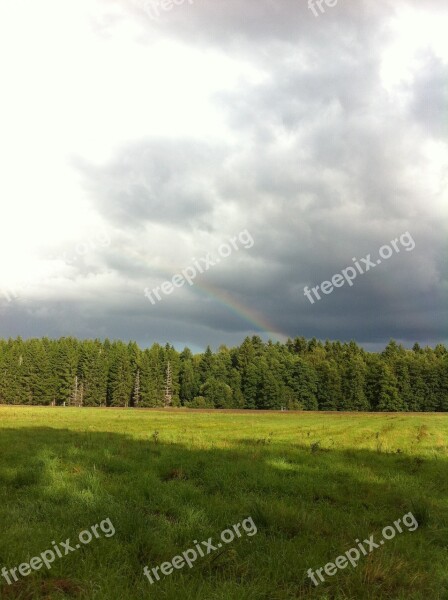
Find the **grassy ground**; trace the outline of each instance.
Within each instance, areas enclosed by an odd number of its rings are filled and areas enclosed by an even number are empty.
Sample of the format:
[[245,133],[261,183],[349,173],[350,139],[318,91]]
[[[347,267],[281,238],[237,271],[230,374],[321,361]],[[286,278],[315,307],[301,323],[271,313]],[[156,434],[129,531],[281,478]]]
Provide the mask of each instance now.
[[[15,567],[52,547],[51,541],[77,540],[79,532],[109,517],[117,532],[111,538],[103,536],[54,562],[50,571],[44,567],[10,586],[0,578],[2,599],[187,600],[284,600],[305,598],[338,599],[448,600],[448,417],[444,415],[319,414],[313,413],[254,414],[17,407],[0,407],[0,566]],[[142,572],[143,566],[155,567],[194,546],[193,540],[219,539],[221,531],[251,516],[259,532],[251,537],[245,535],[211,554],[151,585]],[[308,568],[319,569],[372,534],[381,539],[381,530],[411,510],[420,524],[414,533],[406,530],[360,560],[357,567],[345,567],[316,588],[306,574]]]

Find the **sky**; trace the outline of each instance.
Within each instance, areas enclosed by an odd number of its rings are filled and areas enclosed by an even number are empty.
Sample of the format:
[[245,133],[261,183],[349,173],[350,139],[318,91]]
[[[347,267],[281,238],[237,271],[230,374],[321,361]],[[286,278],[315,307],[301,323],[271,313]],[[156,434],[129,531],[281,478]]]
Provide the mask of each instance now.
[[438,0],[328,0],[268,0],[39,0],[2,0],[0,7],[0,162],[0,249],[3,256],[0,281],[0,336],[134,339],[144,348],[157,341],[200,351],[207,346],[237,345],[249,334],[280,341],[299,336],[356,341],[370,351],[383,348],[391,337],[407,346],[448,342],[448,271],[447,267],[448,181],[448,6]]

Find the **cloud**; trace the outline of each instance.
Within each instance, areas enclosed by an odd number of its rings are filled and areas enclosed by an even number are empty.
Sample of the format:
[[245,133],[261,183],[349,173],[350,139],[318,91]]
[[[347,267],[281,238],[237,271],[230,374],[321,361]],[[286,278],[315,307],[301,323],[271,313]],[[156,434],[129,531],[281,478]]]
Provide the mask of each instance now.
[[222,149],[193,141],[175,140],[149,140],[125,147],[112,161],[102,167],[88,164],[78,158],[76,162],[84,174],[86,186],[90,193],[97,209],[105,218],[115,224],[125,224],[129,228],[141,228],[148,223],[163,223],[185,227],[205,223],[207,215],[213,211],[212,183],[213,179],[212,173],[217,170],[223,155]]
[[448,134],[448,126],[446,116],[446,108],[448,104],[448,64],[443,62],[431,52],[426,52],[422,58],[420,67],[412,84],[410,93],[412,94],[411,109],[411,114],[416,121],[421,124],[423,130],[437,138],[444,138],[446,142]]
[[[85,104],[83,134],[77,136],[73,126],[64,151],[70,176],[65,180],[71,215],[76,214],[77,198],[83,199],[75,230],[58,215],[58,238],[41,239],[37,254],[48,267],[37,286],[21,299],[3,305],[2,335],[65,335],[135,338],[142,344],[175,340],[198,348],[210,344],[234,343],[264,327],[280,334],[348,340],[352,338],[372,349],[394,337],[408,344],[447,341],[446,207],[448,155],[444,117],[448,47],[442,35],[448,12],[431,0],[423,10],[417,2],[340,2],[317,18],[299,0],[213,3],[203,0],[182,4],[153,22],[138,3],[118,1],[97,4],[92,14],[82,3],[78,16],[84,29],[89,22],[93,65],[102,69],[99,83],[91,71],[86,78],[94,112]],[[239,250],[205,274],[191,287],[179,289],[154,307],[144,298],[143,289],[156,287],[242,229],[248,229],[256,242],[251,250]],[[395,255],[391,260],[311,306],[302,293],[304,286],[319,284],[352,263],[352,258],[376,254],[379,248],[409,230],[416,242],[416,250]],[[76,248],[101,228],[110,236],[110,244],[77,256]],[[90,152],[89,124],[96,152]],[[86,233],[83,224],[96,224]]]

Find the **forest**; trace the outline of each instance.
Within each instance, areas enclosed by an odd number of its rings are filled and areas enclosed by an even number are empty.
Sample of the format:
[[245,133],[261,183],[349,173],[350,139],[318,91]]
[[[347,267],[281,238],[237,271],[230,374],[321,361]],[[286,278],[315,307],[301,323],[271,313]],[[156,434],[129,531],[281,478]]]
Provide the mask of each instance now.
[[411,351],[391,340],[381,353],[368,352],[354,342],[307,340],[300,336],[283,344],[262,341],[259,336],[247,337],[240,346],[232,348],[221,346],[215,353],[208,347],[202,354],[194,354],[187,348],[180,352],[171,345],[153,344],[150,348],[142,349],[134,342],[87,340],[65,337],[55,340],[46,338],[24,340],[20,338],[0,340],[0,404],[132,407],[183,406],[193,408],[215,408],[347,411],[448,411],[448,352],[444,345],[421,348],[416,342]]

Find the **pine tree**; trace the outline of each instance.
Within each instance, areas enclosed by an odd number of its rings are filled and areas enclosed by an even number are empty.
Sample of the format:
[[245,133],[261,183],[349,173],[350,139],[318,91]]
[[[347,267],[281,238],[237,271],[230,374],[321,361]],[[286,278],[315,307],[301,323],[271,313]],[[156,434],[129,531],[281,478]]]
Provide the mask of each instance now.
[[23,344],[23,359],[21,373],[21,380],[23,396],[23,400],[28,404],[47,405],[51,403],[52,397],[51,374],[49,357],[42,340],[32,339]]
[[138,407],[140,402],[141,397],[140,388],[140,370],[138,367],[136,374],[135,373],[134,386],[132,400],[132,406],[134,407]]
[[169,343],[163,347],[157,344],[143,351],[133,342],[128,343],[93,340],[78,341],[70,337],[52,341],[47,338],[24,341],[20,338],[0,341],[0,402],[12,404],[69,404],[80,406],[163,406],[166,399],[174,405],[204,406],[273,409],[282,407],[333,410],[427,411],[448,410],[448,352],[441,343],[433,349],[415,344],[412,351],[406,350],[392,339],[382,353],[367,353],[354,342],[344,343],[297,338],[284,344],[268,342],[264,344],[258,335],[247,339],[238,347],[230,349],[222,345],[215,354],[209,348],[202,354],[193,355],[187,348],[180,354]]
[[3,348],[2,373],[2,393],[3,401],[7,404],[24,404],[28,402],[28,398],[26,392],[23,382],[24,343],[20,337],[15,340],[9,339]]
[[78,371],[83,391],[83,397],[82,401],[85,406],[106,406],[108,369],[108,359],[105,347],[99,340],[87,340],[82,343],[80,349],[79,367]]
[[318,379],[317,392],[318,405],[320,410],[331,411],[337,410],[342,404],[342,380],[340,372],[337,365],[334,360],[330,359],[317,365],[316,370]]
[[232,368],[229,377],[229,385],[232,391],[232,408],[237,408],[242,409],[245,405],[245,401],[244,396],[241,389],[241,374],[236,368]]
[[439,371],[438,366],[433,357],[430,357],[433,359],[426,359],[424,365],[424,374],[426,393],[424,410],[433,412],[441,410],[441,392],[439,388]]
[[171,366],[170,362],[168,360],[166,368],[166,381],[165,386],[164,403],[165,407],[171,406],[173,397],[173,386]]
[[409,406],[409,410],[417,412],[425,409],[426,403],[426,388],[424,374],[423,362],[421,353],[414,350],[414,354],[409,363],[409,372],[412,391],[412,402]]
[[410,376],[409,372],[408,359],[406,355],[405,355],[397,360],[394,365],[394,369],[398,387],[398,391],[403,404],[403,410],[410,411],[413,404],[413,395]]
[[440,396],[440,410],[444,411],[448,411],[448,354],[444,353],[440,356],[438,367],[438,384]]
[[310,365],[302,358],[299,356],[295,356],[293,362],[290,379],[287,385],[294,391],[297,402],[306,410],[318,410],[317,393],[317,374],[314,368]]
[[382,411],[401,411],[405,410],[405,405],[399,393],[398,384],[397,380],[390,366],[385,363],[380,363],[379,380],[379,393],[377,410]]
[[77,342],[72,338],[61,338],[55,346],[54,349],[55,354],[52,362],[53,366],[53,373],[56,383],[56,396],[55,400],[58,405],[64,404],[68,406],[73,398],[74,385],[75,387],[78,368]]
[[131,361],[127,348],[122,342],[114,342],[111,347],[110,354],[110,360],[107,393],[107,402],[109,406],[117,406],[128,407],[131,400],[133,384],[132,376]]
[[259,369],[256,364],[250,363],[244,370],[242,374],[242,391],[245,401],[245,408],[250,409],[254,409],[258,407],[258,394],[260,379],[260,374]]
[[210,347],[208,345],[203,355],[201,356],[199,368],[200,383],[204,384],[212,372],[214,360],[214,357]]
[[257,408],[266,410],[273,409],[279,409],[281,406],[281,391],[279,383],[270,369],[266,360],[262,359],[259,364],[259,379],[258,383],[256,404]]
[[349,354],[346,359],[342,382],[342,391],[343,395],[340,409],[348,411],[365,411],[370,409],[365,393],[366,379],[366,365],[360,356]]
[[192,359],[184,359],[181,364],[180,373],[180,396],[182,404],[193,400],[193,398],[199,394],[199,375],[195,372]]
[[150,349],[146,349],[143,353],[141,360],[140,385],[141,389],[141,406],[148,407],[152,407],[163,406],[164,400],[166,377],[166,372],[164,368],[164,351],[158,344],[154,344]]

